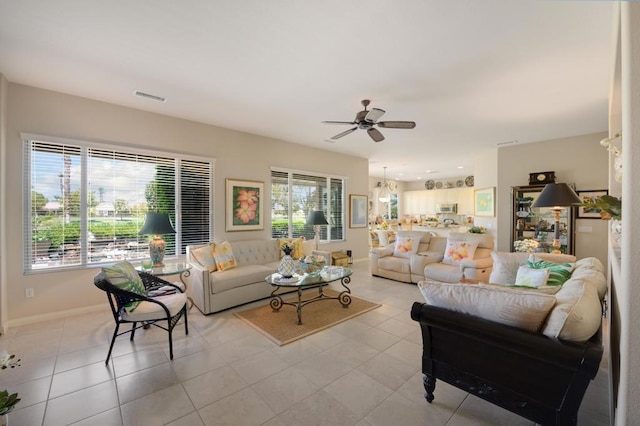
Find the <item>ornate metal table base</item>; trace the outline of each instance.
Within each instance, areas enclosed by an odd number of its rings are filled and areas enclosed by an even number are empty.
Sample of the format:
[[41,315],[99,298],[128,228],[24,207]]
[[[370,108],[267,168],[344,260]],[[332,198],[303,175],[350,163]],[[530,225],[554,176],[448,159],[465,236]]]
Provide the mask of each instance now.
[[[294,306],[296,309],[298,325],[302,324],[301,316],[302,308],[308,304],[323,300],[337,300],[342,304],[343,308],[347,308],[352,303],[351,291],[347,286],[350,282],[350,277],[348,276],[340,280],[341,285],[345,288],[340,294],[335,297],[327,296],[322,289],[329,283],[323,282],[316,285],[318,286],[313,286],[297,287],[297,301],[293,302],[285,302],[280,295],[276,293],[280,290],[280,286],[274,286],[276,287],[271,294],[270,305],[275,312],[279,311],[283,305],[287,305]],[[309,299],[302,300],[302,289],[318,288],[318,295]]]

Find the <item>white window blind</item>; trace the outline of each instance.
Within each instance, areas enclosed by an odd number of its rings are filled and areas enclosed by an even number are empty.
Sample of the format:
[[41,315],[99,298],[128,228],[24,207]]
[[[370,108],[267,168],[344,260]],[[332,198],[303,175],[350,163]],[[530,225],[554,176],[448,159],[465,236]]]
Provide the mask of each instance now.
[[26,170],[24,187],[27,194],[25,210],[31,216],[25,222],[25,240],[24,267],[26,271],[110,262],[124,259],[133,260],[148,257],[148,236],[137,234],[144,223],[147,210],[168,213],[177,233],[164,235],[167,245],[166,254],[170,256],[184,253],[186,245],[205,243],[212,239],[212,191],[213,161],[189,159],[165,153],[159,154],[116,147],[26,139],[24,153]]
[[309,173],[289,171],[272,170],[271,174],[272,196],[272,238],[278,238],[303,236],[308,239],[313,239],[315,235],[312,225],[306,225],[307,218],[312,210],[320,210],[324,212],[330,225],[320,226],[320,240],[329,241],[344,240],[344,179],[326,176],[320,176]]

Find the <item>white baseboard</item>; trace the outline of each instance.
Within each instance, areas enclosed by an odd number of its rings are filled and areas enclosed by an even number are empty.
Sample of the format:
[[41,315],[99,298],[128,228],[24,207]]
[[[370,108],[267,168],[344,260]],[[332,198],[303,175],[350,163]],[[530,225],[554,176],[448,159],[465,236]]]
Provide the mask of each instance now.
[[69,310],[38,315],[31,316],[9,321],[7,322],[5,331],[13,327],[27,325],[43,321],[52,320],[90,313],[99,312],[105,312],[105,304],[98,304],[96,305],[88,306]]

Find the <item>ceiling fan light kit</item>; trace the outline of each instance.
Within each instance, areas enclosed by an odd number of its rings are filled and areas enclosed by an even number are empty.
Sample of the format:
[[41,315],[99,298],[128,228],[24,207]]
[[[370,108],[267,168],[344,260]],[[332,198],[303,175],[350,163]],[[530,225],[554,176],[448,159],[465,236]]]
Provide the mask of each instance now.
[[358,129],[362,129],[366,130],[368,134],[374,142],[381,142],[386,138],[374,126],[385,128],[410,129],[415,128],[416,123],[412,121],[387,121],[377,122],[386,111],[375,107],[368,111],[367,108],[371,101],[366,99],[361,101],[364,109],[356,114],[355,120],[351,122],[337,121],[323,121],[324,124],[332,124],[353,125],[354,127],[330,138],[336,140],[345,136],[353,132]]

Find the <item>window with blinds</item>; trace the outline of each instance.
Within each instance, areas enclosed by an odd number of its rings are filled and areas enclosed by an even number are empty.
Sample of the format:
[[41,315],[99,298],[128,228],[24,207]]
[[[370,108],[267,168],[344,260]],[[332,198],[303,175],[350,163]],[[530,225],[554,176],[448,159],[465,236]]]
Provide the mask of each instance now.
[[314,239],[315,235],[313,226],[306,223],[307,218],[312,210],[320,210],[324,212],[330,225],[320,226],[320,241],[335,241],[344,239],[344,209],[345,189],[344,178],[316,175],[309,173],[273,169],[271,173],[272,201],[272,238],[295,238],[303,236],[307,239]]
[[196,160],[186,157],[77,142],[42,141],[26,139],[24,144],[25,174],[24,178],[25,198],[25,237],[24,268],[26,272],[52,268],[84,266],[120,260],[138,260],[149,257],[148,243],[150,236],[139,234],[148,211],[168,213],[177,233],[164,235],[167,256],[184,254],[186,245],[207,243],[212,240],[213,208],[213,160]]

